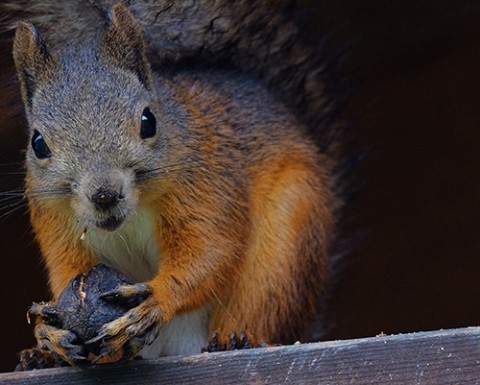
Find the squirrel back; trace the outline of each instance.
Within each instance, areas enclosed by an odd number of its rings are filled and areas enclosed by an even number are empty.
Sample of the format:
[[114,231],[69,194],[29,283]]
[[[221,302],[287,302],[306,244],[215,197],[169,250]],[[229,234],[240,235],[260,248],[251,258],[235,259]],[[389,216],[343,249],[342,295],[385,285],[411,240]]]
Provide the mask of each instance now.
[[[233,330],[247,329],[258,340],[282,344],[308,338],[308,321],[312,318],[331,271],[337,209],[342,205],[336,177],[338,125],[333,120],[335,108],[320,55],[302,43],[300,31],[291,18],[291,1],[182,1],[134,2],[128,6],[111,2],[72,1],[67,3],[48,0],[14,2],[6,5],[35,23],[20,23],[16,31],[13,53],[30,128],[31,144],[28,150],[26,186],[32,224],[49,272],[50,284],[55,300],[70,279],[99,262],[115,267],[140,284],[119,291],[118,296],[144,295],[149,299],[101,331],[110,337],[104,355],[118,351],[120,340],[133,355],[147,342],[158,341],[143,351],[148,357],[197,351],[205,342],[205,329],[218,330],[223,337]],[[73,360],[47,330],[43,323],[37,325],[37,340],[69,362]]]

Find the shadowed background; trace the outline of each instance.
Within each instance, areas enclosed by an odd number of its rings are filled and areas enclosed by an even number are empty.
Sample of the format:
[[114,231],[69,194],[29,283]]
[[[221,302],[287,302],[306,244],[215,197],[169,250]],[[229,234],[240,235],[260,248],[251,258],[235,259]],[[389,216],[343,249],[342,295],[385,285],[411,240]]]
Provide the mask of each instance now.
[[[314,16],[306,31],[314,41],[317,35],[329,34],[328,49],[334,52],[346,47],[350,53],[343,71],[357,86],[344,113],[344,119],[356,125],[350,148],[368,148],[368,155],[355,171],[354,182],[364,187],[346,211],[346,227],[364,233],[363,241],[355,243],[332,297],[329,315],[333,327],[327,338],[331,339],[370,336],[383,332],[394,333],[466,326],[480,324],[480,259],[477,254],[480,249],[480,180],[478,170],[480,163],[480,3],[476,0],[448,1],[405,0],[399,1],[363,0],[349,2],[313,1],[302,1],[305,9]],[[2,250],[0,265],[0,344],[0,372],[14,369],[16,351],[34,344],[31,326],[27,325],[25,313],[31,302],[49,299],[44,271],[31,234],[24,208],[0,218],[0,243]],[[0,192],[21,187],[22,149],[26,143],[25,124],[17,115],[18,104],[4,106],[19,98],[17,84],[0,89],[0,179]],[[14,81],[9,43],[0,44],[0,84],[5,85]],[[9,205],[18,202],[0,196],[1,215],[9,212]]]

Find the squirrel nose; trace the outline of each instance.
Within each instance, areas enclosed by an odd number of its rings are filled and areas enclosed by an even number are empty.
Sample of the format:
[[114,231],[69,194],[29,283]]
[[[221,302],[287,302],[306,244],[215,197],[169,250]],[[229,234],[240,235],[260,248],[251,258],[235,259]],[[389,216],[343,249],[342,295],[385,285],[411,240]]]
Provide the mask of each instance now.
[[98,189],[96,193],[92,195],[91,200],[99,210],[106,210],[111,208],[115,206],[118,202],[119,198],[119,194],[118,192],[105,189]]

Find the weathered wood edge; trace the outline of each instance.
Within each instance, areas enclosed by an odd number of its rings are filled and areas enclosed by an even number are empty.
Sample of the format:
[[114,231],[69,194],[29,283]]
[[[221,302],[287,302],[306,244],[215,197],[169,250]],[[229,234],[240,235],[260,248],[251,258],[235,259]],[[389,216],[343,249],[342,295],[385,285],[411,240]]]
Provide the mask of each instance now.
[[438,385],[453,384],[480,384],[480,326],[460,329],[444,330],[340,341],[334,341],[260,349],[215,353],[207,353],[191,356],[168,357],[155,360],[141,360],[123,364],[104,365],[86,369],[70,368],[44,369],[36,371],[0,374],[0,384],[67,384],[71,385],[98,384],[192,384],[196,383],[217,384],[277,384],[281,383],[302,384],[434,384]]

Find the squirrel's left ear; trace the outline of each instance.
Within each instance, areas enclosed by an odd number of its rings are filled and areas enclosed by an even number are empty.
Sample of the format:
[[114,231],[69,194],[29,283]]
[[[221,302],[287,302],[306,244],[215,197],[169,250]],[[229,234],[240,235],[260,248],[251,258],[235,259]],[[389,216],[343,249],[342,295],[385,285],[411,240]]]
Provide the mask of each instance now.
[[55,59],[51,56],[47,47],[43,40],[42,40],[38,31],[33,24],[26,22],[21,22],[18,26],[16,30],[13,46],[13,56],[19,80],[20,79],[22,96],[27,112],[31,109],[33,96],[39,85],[50,76],[56,65]]
[[129,10],[123,3],[117,3],[112,7],[111,16],[111,22],[108,30],[101,45],[103,55],[112,63],[122,68],[133,72],[147,89],[152,89],[152,78],[150,66],[146,55],[145,44],[143,39],[141,27]]

